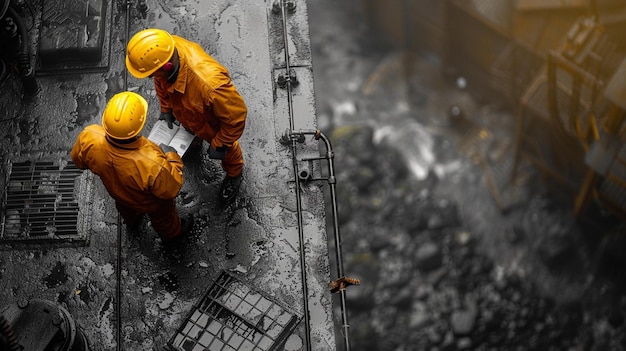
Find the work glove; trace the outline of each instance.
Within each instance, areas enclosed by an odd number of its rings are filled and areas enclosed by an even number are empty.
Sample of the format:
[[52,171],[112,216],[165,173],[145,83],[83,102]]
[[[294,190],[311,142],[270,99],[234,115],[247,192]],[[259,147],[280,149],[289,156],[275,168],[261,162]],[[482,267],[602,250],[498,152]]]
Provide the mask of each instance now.
[[168,124],[169,129],[172,129],[173,127],[173,123],[175,119],[175,118],[172,112],[170,111],[168,112],[161,112],[161,113],[158,119],[166,121]]
[[158,145],[160,146],[160,147],[164,153],[173,152],[177,152],[175,148],[171,146],[162,143]]
[[209,158],[214,159],[218,159],[222,160],[226,157],[227,148],[226,146],[222,146],[215,148],[211,145],[210,144],[208,152],[209,154]]

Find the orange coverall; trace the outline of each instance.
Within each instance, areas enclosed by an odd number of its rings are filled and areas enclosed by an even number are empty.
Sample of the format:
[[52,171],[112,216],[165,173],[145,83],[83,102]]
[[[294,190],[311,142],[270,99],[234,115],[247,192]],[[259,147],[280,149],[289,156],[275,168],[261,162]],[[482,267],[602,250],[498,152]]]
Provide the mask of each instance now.
[[115,201],[117,209],[127,225],[134,225],[138,223],[144,213],[149,216],[153,228],[165,242],[181,234],[181,224],[174,200],[183,185],[183,162],[177,153],[171,152],[164,154],[160,147],[143,136],[127,144],[120,144],[108,138],[102,126],[94,124],[86,127],[79,135],[71,151],[71,157],[76,166],[81,169],[88,169],[99,176],[108,192]]
[[204,51],[201,46],[178,36],[173,35],[180,62],[179,71],[176,81],[171,85],[166,78],[154,77],[155,88],[159,99],[162,112],[172,112],[175,118],[186,128],[191,131],[197,136],[209,142],[213,148],[224,146],[229,147],[225,158],[222,162],[222,166],[227,175],[233,177],[239,175],[243,168],[243,158],[241,149],[238,141],[244,130],[247,113],[247,108],[243,99],[232,83],[227,69]]

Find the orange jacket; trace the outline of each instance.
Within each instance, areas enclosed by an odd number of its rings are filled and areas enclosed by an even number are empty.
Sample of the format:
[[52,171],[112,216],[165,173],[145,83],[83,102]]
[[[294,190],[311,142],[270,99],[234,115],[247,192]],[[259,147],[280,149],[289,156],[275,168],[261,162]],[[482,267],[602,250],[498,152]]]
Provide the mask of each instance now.
[[227,69],[204,51],[200,45],[177,36],[173,35],[180,62],[177,80],[173,84],[169,84],[165,78],[154,78],[155,89],[160,101],[162,113],[171,111],[176,118],[185,127],[201,138],[210,142],[214,148],[222,146],[231,147],[240,137],[244,131],[247,109],[245,102],[232,83]]
[[89,169],[99,176],[110,195],[116,200],[140,212],[152,212],[161,200],[170,200],[176,197],[183,184],[183,162],[177,153],[171,152],[164,154],[158,146],[143,136],[128,144],[119,144],[109,141],[102,126],[94,124],[86,127],[79,135],[71,151],[71,157],[76,166],[81,169]]

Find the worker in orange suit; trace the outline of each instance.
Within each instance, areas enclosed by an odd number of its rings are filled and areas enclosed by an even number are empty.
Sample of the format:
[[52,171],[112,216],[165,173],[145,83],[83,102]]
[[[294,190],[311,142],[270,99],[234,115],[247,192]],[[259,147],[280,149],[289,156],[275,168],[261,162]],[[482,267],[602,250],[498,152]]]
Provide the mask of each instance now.
[[226,174],[221,187],[221,199],[227,202],[233,199],[239,190],[242,179],[243,161],[242,151],[238,141],[244,131],[247,112],[247,108],[243,99],[231,81],[228,70],[203,50],[200,45],[160,29],[150,28],[138,32],[128,42],[126,56],[126,68],[136,78],[152,77],[162,112],[159,118],[171,123],[176,119],[186,128],[209,143],[208,153],[210,158],[221,160],[222,167]]
[[163,144],[157,145],[140,134],[145,123],[148,103],[141,95],[131,92],[122,92],[113,96],[107,104],[102,116],[102,125],[95,124],[87,126],[79,135],[71,151],[71,157],[76,166],[81,169],[88,169],[99,176],[109,194],[115,201],[116,207],[129,229],[137,229],[144,214],[148,215],[152,226],[164,243],[174,242],[190,229],[191,219],[180,219],[174,200],[183,185],[183,162],[174,148]]

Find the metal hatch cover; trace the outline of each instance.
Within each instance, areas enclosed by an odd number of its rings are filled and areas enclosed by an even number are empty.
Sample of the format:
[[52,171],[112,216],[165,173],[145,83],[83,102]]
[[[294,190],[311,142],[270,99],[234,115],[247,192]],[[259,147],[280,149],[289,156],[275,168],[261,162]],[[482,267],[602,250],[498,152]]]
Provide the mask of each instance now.
[[224,270],[215,281],[206,294],[192,309],[176,333],[168,343],[170,350],[181,351],[201,351],[205,350],[220,351],[247,350],[252,351],[272,351],[281,349],[301,318],[295,313],[262,295],[228,273]]
[[41,25],[37,50],[37,75],[69,74],[78,72],[83,73],[106,71],[109,67],[110,55],[110,45],[112,25],[112,1],[102,0],[46,0],[41,9]]

